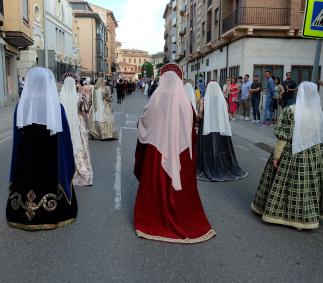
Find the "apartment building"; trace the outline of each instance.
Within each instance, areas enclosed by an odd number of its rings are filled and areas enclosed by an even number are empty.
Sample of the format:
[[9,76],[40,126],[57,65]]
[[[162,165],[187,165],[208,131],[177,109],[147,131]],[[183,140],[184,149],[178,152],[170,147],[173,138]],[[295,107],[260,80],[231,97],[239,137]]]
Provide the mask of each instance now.
[[159,73],[160,68],[164,65],[165,55],[165,53],[163,52],[159,52],[155,54],[152,54],[151,59],[151,63],[153,64],[154,68],[154,72],[155,78]]
[[37,50],[44,49],[44,19],[43,15],[44,11],[43,0],[29,0],[28,7],[29,5],[29,11],[28,24],[31,29],[31,37],[33,41],[33,45],[29,46],[28,49],[21,49],[19,57],[17,59],[17,66],[18,76],[21,78],[25,77],[28,69],[36,65],[37,65],[38,59]]
[[[310,79],[313,66],[316,40],[301,38],[305,4],[306,0],[224,0],[192,0],[180,1],[172,0],[167,6],[165,11],[169,15],[170,6],[175,7],[177,3],[185,3],[186,30],[184,36],[186,37],[185,56],[186,62],[182,60],[177,60],[182,66],[186,78],[195,80],[200,73],[204,76],[205,81],[216,80],[222,84],[227,77],[234,77],[245,74],[253,75],[257,74],[261,76],[265,70],[271,70],[275,76],[283,78],[286,71],[292,71],[294,79],[299,82]],[[181,53],[177,45],[175,54]],[[165,25],[165,34],[167,29],[168,25]],[[175,28],[180,29],[177,23]],[[171,60],[175,62],[178,57]]]
[[106,50],[105,54],[106,68],[106,76],[109,78],[113,78],[114,74],[112,74],[116,72],[116,29],[118,26],[116,19],[112,11],[109,10],[92,4],[90,4],[93,11],[97,13],[98,13],[101,18],[101,19],[105,24],[107,29],[105,30],[107,31],[106,38]]
[[45,8],[46,16],[46,27],[45,36],[46,49],[49,51],[44,55],[48,57],[48,66],[54,73],[57,80],[61,80],[62,76],[65,72],[74,72],[78,73],[80,65],[78,39],[75,37],[79,35],[75,33],[75,20],[73,10],[68,0],[43,0],[47,3]]
[[32,12],[30,4],[28,0],[20,1],[0,0],[0,79],[0,106],[16,102],[18,98],[18,84],[17,61],[20,55],[20,50],[27,49],[28,47],[33,45],[32,32],[29,23],[32,16]]
[[107,53],[107,26],[98,13],[94,11],[89,2],[85,1],[81,1],[69,0],[73,10],[75,18],[77,19],[79,30],[79,55],[81,59],[80,64],[80,73],[82,77],[88,77],[92,79],[95,79],[100,76],[106,76],[107,72],[106,51]]
[[121,48],[121,44],[119,42],[118,49],[119,49],[117,58],[118,70],[117,69],[118,76],[125,79],[134,81],[134,80],[138,79],[141,74],[142,69],[141,69],[143,64],[148,61],[148,62],[152,62],[152,57],[148,52],[140,50],[134,49],[123,49]]

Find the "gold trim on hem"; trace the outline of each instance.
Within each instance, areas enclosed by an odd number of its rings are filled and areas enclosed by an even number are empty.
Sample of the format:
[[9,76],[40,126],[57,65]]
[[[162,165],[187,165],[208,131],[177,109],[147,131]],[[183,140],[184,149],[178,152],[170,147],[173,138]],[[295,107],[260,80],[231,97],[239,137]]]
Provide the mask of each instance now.
[[8,222],[8,225],[14,228],[31,231],[44,230],[53,230],[59,228],[61,228],[70,224],[74,223],[76,219],[75,218],[53,224],[48,224],[30,225],[22,224],[18,223]]
[[174,243],[189,244],[194,244],[204,242],[208,240],[209,240],[216,235],[216,234],[212,228],[210,231],[209,231],[204,235],[198,238],[192,239],[187,238],[185,239],[177,239],[169,238],[158,236],[154,236],[146,234],[138,230],[135,231],[138,237],[140,238],[144,238],[150,240],[154,240],[164,242]]
[[265,222],[269,223],[282,225],[289,226],[299,229],[309,229],[307,230],[313,229],[317,229],[319,226],[319,222],[311,223],[308,224],[306,223],[295,222],[282,219],[274,218],[269,216],[263,215],[262,220]]
[[255,207],[254,202],[252,202],[251,205],[251,210],[256,214],[262,216],[263,214],[263,212],[259,210],[259,209]]

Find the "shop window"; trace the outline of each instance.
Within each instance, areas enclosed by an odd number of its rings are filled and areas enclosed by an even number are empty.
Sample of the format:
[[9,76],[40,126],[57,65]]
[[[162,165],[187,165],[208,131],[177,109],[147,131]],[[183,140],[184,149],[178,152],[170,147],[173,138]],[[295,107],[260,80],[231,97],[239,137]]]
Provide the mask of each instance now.
[[227,68],[222,68],[220,71],[220,82],[219,82],[222,87],[225,83],[227,78]]
[[[311,81],[313,67],[312,66],[294,65],[293,65],[291,69],[292,75],[293,80],[297,82],[298,84],[304,81]],[[321,68],[319,68],[319,74],[317,80],[320,78]]]
[[275,77],[279,77],[281,80],[283,79],[284,67],[283,65],[254,65],[254,71],[253,75],[258,75],[262,83],[264,80],[264,75],[265,71],[271,71],[273,76]]
[[240,70],[240,66],[233,66],[229,68],[229,77],[232,78],[236,78],[236,80],[239,76]]

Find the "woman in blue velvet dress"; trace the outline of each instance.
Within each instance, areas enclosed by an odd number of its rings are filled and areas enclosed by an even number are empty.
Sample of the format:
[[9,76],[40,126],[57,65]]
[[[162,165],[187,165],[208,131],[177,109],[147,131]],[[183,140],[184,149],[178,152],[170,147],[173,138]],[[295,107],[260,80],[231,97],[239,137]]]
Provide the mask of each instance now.
[[72,143],[69,128],[64,109],[60,104],[53,74],[50,70],[34,66],[27,74],[25,86],[14,116],[14,137],[10,178],[9,195],[7,203],[6,213],[8,224],[12,227],[29,230],[54,229],[74,222],[77,214],[77,203],[72,181],[75,170]]

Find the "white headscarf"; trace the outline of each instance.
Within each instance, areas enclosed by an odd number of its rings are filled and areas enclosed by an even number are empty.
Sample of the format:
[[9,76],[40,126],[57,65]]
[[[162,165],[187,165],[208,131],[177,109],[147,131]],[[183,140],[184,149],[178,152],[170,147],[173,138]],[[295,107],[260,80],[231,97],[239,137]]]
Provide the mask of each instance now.
[[191,83],[186,83],[184,87],[186,94],[190,101],[193,107],[196,114],[197,114],[196,102],[195,93],[193,87]]
[[211,133],[217,132],[224,136],[232,136],[231,126],[229,120],[227,104],[220,86],[217,82],[210,82],[207,87],[207,88],[204,100],[204,116],[203,135],[207,135]]
[[70,129],[73,146],[74,154],[83,149],[82,148],[81,138],[79,125],[78,104],[78,95],[76,89],[75,80],[71,77],[66,77],[60,93],[60,98],[61,102],[64,107],[69,125]]
[[165,73],[161,76],[159,85],[148,103],[145,107],[143,115],[139,120],[138,129],[139,141],[144,144],[150,144],[156,147],[162,156],[161,165],[172,180],[172,184],[175,190],[182,190],[180,174],[181,169],[180,158],[180,154],[184,151],[189,148],[192,158],[192,141],[193,113],[191,104],[186,95],[181,79],[177,76],[175,72],[170,71]]
[[321,106],[320,97],[317,89],[317,85],[313,83],[309,82],[304,82],[299,85],[297,96],[295,115],[295,123],[293,135],[293,140],[292,149],[293,155],[322,142],[323,126],[323,116]]
[[29,70],[27,74],[24,88],[18,105],[16,127],[21,128],[34,123],[36,124],[45,125],[48,130],[50,130],[52,135],[62,131],[61,108],[56,85],[53,73],[48,69],[38,67],[34,67]]
[[95,86],[94,89],[92,102],[93,104],[91,108],[91,112],[90,116],[93,120],[94,121],[100,122],[104,122],[104,108],[102,94],[103,89],[102,84],[104,80],[101,78],[100,77],[97,81]]

